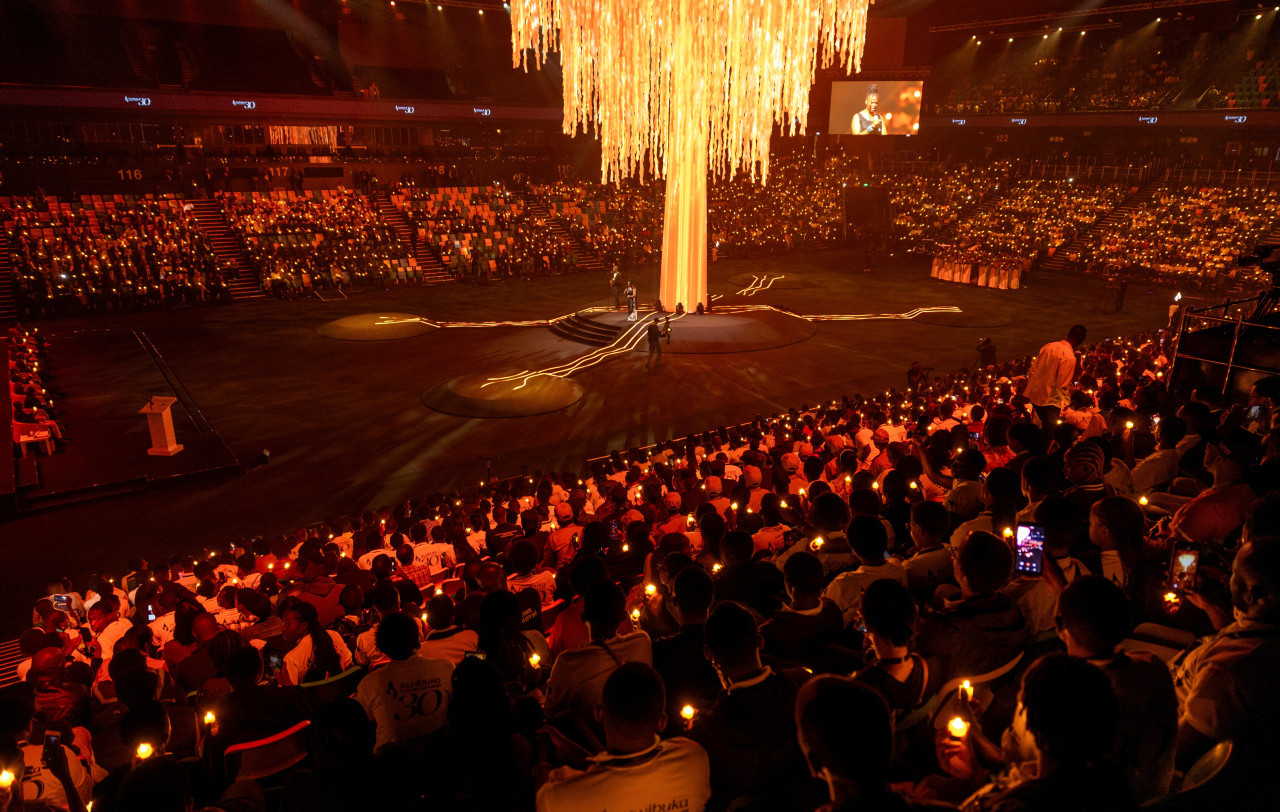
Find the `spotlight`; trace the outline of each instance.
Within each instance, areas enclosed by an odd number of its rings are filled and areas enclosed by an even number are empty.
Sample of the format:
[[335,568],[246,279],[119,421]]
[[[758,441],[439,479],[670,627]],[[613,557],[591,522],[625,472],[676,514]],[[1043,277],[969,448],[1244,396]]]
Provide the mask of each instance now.
[[480,16],[483,16],[484,11],[482,10],[484,9],[479,9],[478,12]]
[[1162,20],[1162,18],[1161,17],[1157,17],[1155,21],[1156,23],[1160,23]]
[[1011,43],[1013,42],[1013,38],[1011,36],[1008,40],[1009,43]]
[[1042,36],[1042,39],[1046,39],[1047,40],[1048,35],[1046,34]]
[[1262,19],[1262,15],[1261,14],[1257,14],[1259,15],[1256,15],[1255,20],[1260,20]]

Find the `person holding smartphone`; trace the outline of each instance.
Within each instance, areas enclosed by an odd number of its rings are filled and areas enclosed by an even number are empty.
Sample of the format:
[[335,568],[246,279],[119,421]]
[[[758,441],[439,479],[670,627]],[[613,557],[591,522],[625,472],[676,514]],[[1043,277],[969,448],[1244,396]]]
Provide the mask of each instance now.
[[77,755],[67,747],[60,730],[48,729],[40,739],[32,740],[36,732],[34,703],[28,696],[10,695],[0,700],[0,715],[11,723],[22,727],[16,732],[17,748],[22,754],[23,763],[20,777],[23,802],[43,804],[52,809],[70,812],[86,812],[86,805],[92,796],[95,783]]

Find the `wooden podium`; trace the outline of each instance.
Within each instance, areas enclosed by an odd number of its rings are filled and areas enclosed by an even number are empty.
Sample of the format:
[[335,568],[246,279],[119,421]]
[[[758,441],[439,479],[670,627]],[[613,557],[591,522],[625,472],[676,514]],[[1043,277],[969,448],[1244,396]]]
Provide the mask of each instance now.
[[146,414],[150,431],[152,447],[147,450],[148,455],[172,456],[183,450],[183,446],[177,443],[171,413],[171,406],[178,401],[176,397],[155,396],[149,399],[148,403],[140,410],[139,414]]

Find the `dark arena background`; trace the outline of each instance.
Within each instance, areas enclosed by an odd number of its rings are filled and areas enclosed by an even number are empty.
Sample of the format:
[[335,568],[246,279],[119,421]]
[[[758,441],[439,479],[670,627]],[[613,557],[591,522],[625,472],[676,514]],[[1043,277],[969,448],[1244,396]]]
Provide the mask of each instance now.
[[[513,68],[513,27],[553,9],[609,9],[624,33],[649,41],[646,14],[711,9],[708,0],[505,2],[490,0],[6,0],[0,17],[0,313],[9,365],[11,441],[0,453],[0,809],[84,810],[487,809],[904,809],[986,793],[983,809],[1260,809],[1272,804],[1276,670],[1280,350],[1273,275],[1280,257],[1280,8],[1236,1],[880,0],[869,7],[859,72],[817,61],[802,127],[773,126],[766,184],[751,170],[708,175],[704,220],[669,216],[662,175],[603,183],[599,134],[565,131],[565,54]],[[705,224],[706,299],[662,303],[663,274],[697,274],[662,256]],[[750,2],[748,8],[859,7],[860,0]],[[779,43],[804,27],[775,23]]]

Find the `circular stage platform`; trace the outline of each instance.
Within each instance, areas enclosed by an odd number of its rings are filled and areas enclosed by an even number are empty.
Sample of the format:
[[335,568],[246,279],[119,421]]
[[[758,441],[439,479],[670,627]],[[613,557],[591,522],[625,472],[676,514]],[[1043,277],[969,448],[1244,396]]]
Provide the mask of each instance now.
[[[803,341],[813,336],[816,329],[812,323],[800,317],[768,308],[738,312],[722,312],[718,310],[706,315],[688,314],[671,322],[672,333],[670,343],[664,342],[663,353],[686,354],[735,353],[758,351],[786,346]],[[631,323],[627,321],[625,311],[597,314],[579,314],[597,324],[625,330]],[[647,342],[642,337],[634,349],[638,352],[648,352]]]
[[523,379],[506,382],[488,383],[493,374],[472,374],[451,379],[423,393],[419,399],[424,405],[436,411],[455,416],[479,418],[504,418],[540,415],[560,410],[577,402],[584,394],[583,387],[569,379],[542,375],[532,377],[525,383]]
[[390,312],[360,314],[351,316],[324,323],[315,329],[318,334],[329,339],[352,341],[379,341],[405,339],[420,336],[439,329],[413,314]]
[[[777,290],[791,290],[811,287],[802,274],[782,273],[768,273],[760,274],[745,273],[732,276],[727,281],[738,288],[731,294],[726,294],[721,303],[729,304],[731,300],[738,299],[737,291],[751,287],[756,287],[760,289],[760,293]],[[743,299],[754,298],[749,295],[744,295]]]

